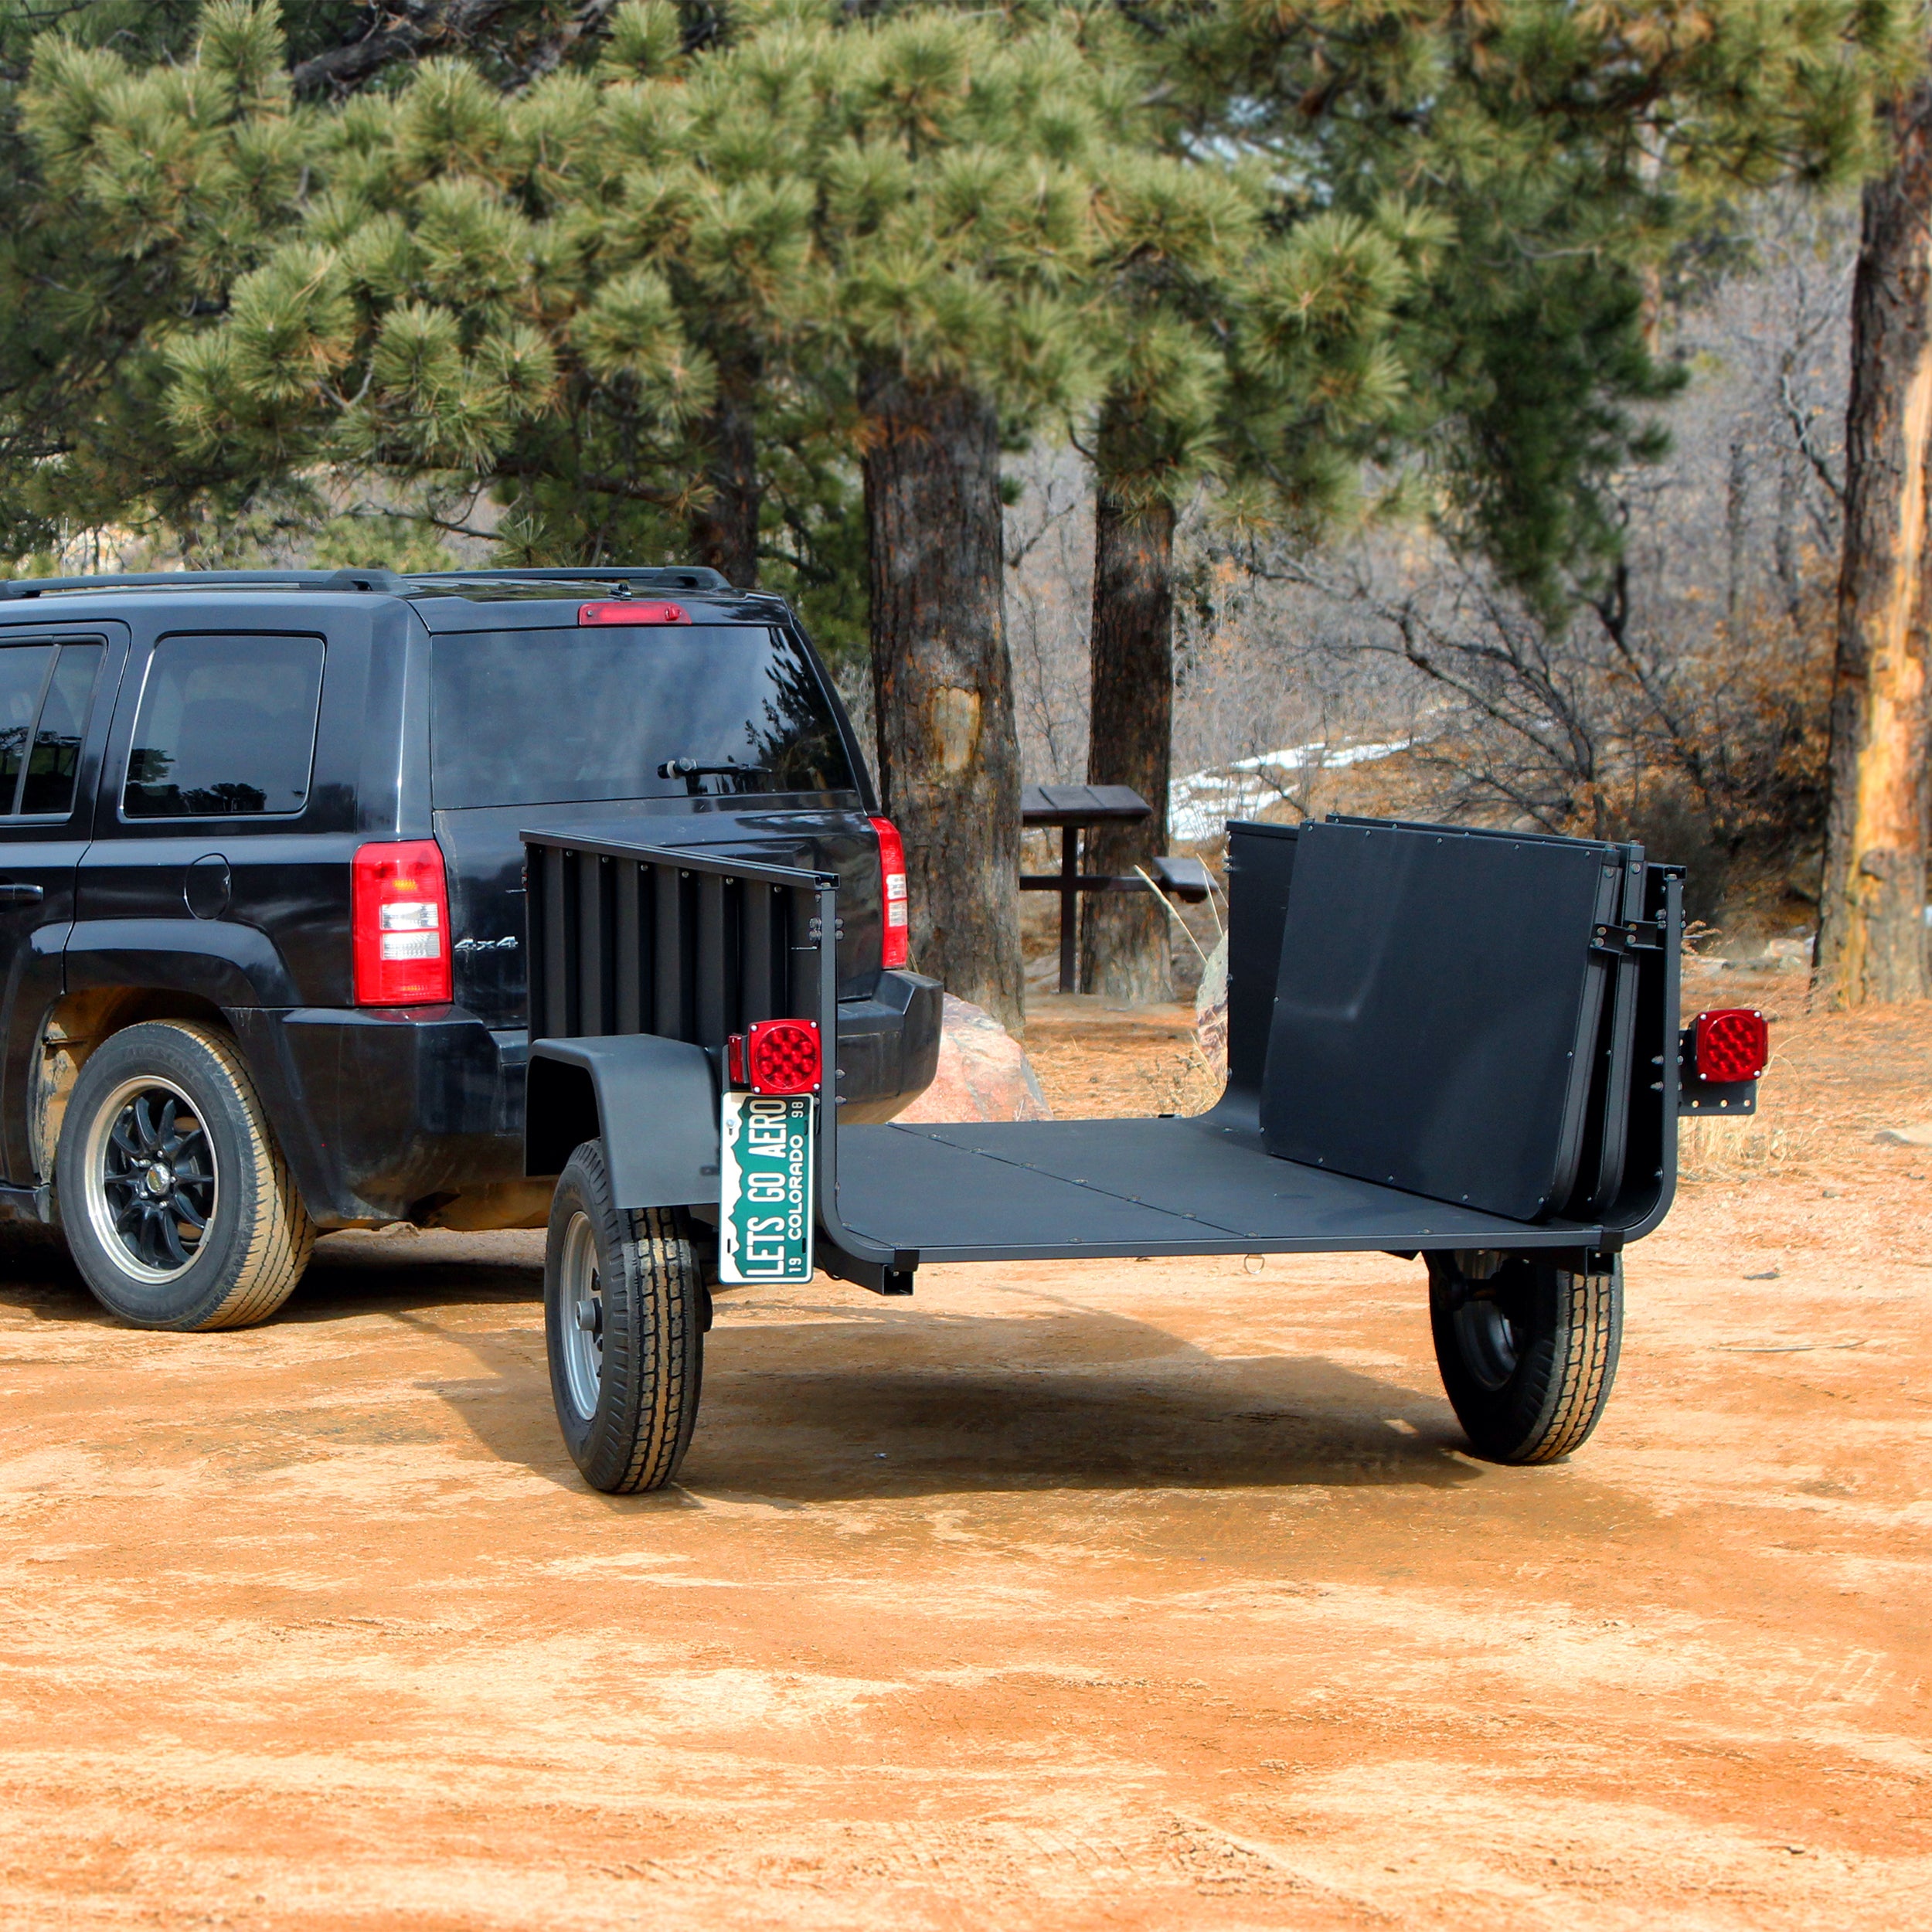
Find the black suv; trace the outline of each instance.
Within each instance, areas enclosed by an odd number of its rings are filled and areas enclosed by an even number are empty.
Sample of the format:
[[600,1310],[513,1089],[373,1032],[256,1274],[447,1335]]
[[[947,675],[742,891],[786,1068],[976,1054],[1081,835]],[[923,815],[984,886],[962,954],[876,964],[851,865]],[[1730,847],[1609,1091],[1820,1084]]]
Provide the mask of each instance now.
[[258,1321],[277,1309],[298,1280],[317,1231],[396,1222],[474,1229],[543,1225],[551,1189],[524,1175],[526,959],[520,831],[584,818],[631,819],[657,843],[706,847],[835,872],[840,879],[838,1089],[845,1121],[887,1119],[931,1081],[938,1048],[939,987],[906,971],[905,882],[897,834],[877,813],[859,744],[821,661],[781,600],[736,590],[713,570],[388,573],[382,571],[218,573],[0,583],[0,958],[5,969],[0,1087],[0,1210],[61,1226],[79,1269],[105,1306],[135,1324],[199,1330]]

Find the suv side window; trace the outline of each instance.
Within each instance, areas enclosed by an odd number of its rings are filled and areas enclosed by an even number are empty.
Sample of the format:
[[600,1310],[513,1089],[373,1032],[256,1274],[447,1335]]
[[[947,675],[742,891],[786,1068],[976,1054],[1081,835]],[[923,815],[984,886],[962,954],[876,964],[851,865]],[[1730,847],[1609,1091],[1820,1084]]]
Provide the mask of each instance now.
[[71,811],[88,703],[103,655],[103,645],[95,641],[57,645],[44,642],[0,648],[0,815],[63,815]]
[[41,704],[17,810],[26,815],[66,815],[73,808],[80,752],[90,698],[104,650],[99,642],[62,645]]
[[310,785],[325,649],[318,637],[177,636],[162,638],[154,648],[137,714],[121,807],[128,818],[190,818],[233,815],[292,815],[303,809]]

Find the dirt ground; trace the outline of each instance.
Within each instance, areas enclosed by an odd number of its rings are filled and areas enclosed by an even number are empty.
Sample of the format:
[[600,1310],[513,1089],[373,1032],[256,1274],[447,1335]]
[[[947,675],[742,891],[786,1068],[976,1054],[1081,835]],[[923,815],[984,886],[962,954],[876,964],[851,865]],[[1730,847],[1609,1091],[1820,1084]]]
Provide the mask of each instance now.
[[[580,1485],[555,1434],[543,1361],[536,1236],[337,1236],[284,1318],[260,1331],[192,1338],[117,1328],[58,1271],[13,1270],[0,1288],[0,1925],[285,1927],[1524,1927],[1932,1926],[1932,1151],[1876,1141],[1879,1128],[1932,1120],[1932,1023],[1894,1010],[1835,1022],[1782,1015],[1765,1116],[1706,1144],[1671,1223],[1630,1257],[1628,1332],[1617,1393],[1598,1435],[1565,1466],[1509,1471],[1466,1456],[1432,1365],[1420,1267],[1382,1257],[931,1269],[909,1303],[834,1284],[721,1297],[699,1437],[675,1492],[613,1500]],[[1048,1004],[1029,1042],[1060,1111],[1138,1111],[1189,1080],[1184,1015]]]

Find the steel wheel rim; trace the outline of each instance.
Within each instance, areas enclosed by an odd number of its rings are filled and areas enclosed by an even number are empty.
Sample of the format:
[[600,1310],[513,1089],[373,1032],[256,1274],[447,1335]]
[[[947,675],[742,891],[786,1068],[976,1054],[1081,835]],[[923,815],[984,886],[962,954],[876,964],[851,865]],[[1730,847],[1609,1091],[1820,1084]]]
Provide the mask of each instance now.
[[180,1277],[202,1253],[219,1205],[219,1174],[211,1138],[201,1111],[180,1087],[158,1076],[144,1075],[125,1080],[110,1094],[94,1116],[83,1154],[83,1189],[87,1216],[96,1237],[125,1272],[145,1283],[164,1284]]
[[604,1302],[594,1230],[588,1217],[580,1212],[573,1214],[566,1231],[560,1271],[560,1321],[565,1377],[571,1403],[580,1417],[587,1420],[595,1415],[600,1396],[603,1361]]
[[1464,1362],[1475,1378],[1486,1390],[1496,1391],[1505,1386],[1515,1373],[1520,1359],[1520,1344],[1516,1327],[1504,1306],[1491,1294],[1471,1294],[1455,1311],[1454,1318],[1458,1342]]

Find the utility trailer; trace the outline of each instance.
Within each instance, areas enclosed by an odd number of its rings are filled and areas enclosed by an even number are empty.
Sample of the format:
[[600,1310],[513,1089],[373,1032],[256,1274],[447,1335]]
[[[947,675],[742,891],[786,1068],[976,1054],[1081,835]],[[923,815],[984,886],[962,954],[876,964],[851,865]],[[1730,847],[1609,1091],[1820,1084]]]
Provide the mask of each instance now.
[[1728,1009],[1679,1027],[1682,872],[1627,844],[1339,817],[1298,826],[1230,825],[1228,1077],[1220,1101],[1200,1117],[841,1126],[836,1066],[821,1066],[821,1043],[837,1039],[838,881],[808,867],[638,842],[636,823],[526,832],[530,1020],[526,1168],[557,1178],[545,1265],[548,1355],[562,1432],[587,1480],[608,1492],[651,1489],[672,1479],[695,1424],[712,1284],[808,1280],[813,1266],[886,1295],[910,1294],[919,1267],[933,1262],[1378,1250],[1426,1263],[1435,1349],[1449,1399],[1478,1453],[1505,1463],[1553,1461],[1584,1440],[1610,1393],[1621,1329],[1623,1248],[1661,1223],[1672,1199],[1679,1114],[1751,1111],[1766,1051],[1762,1015]]

